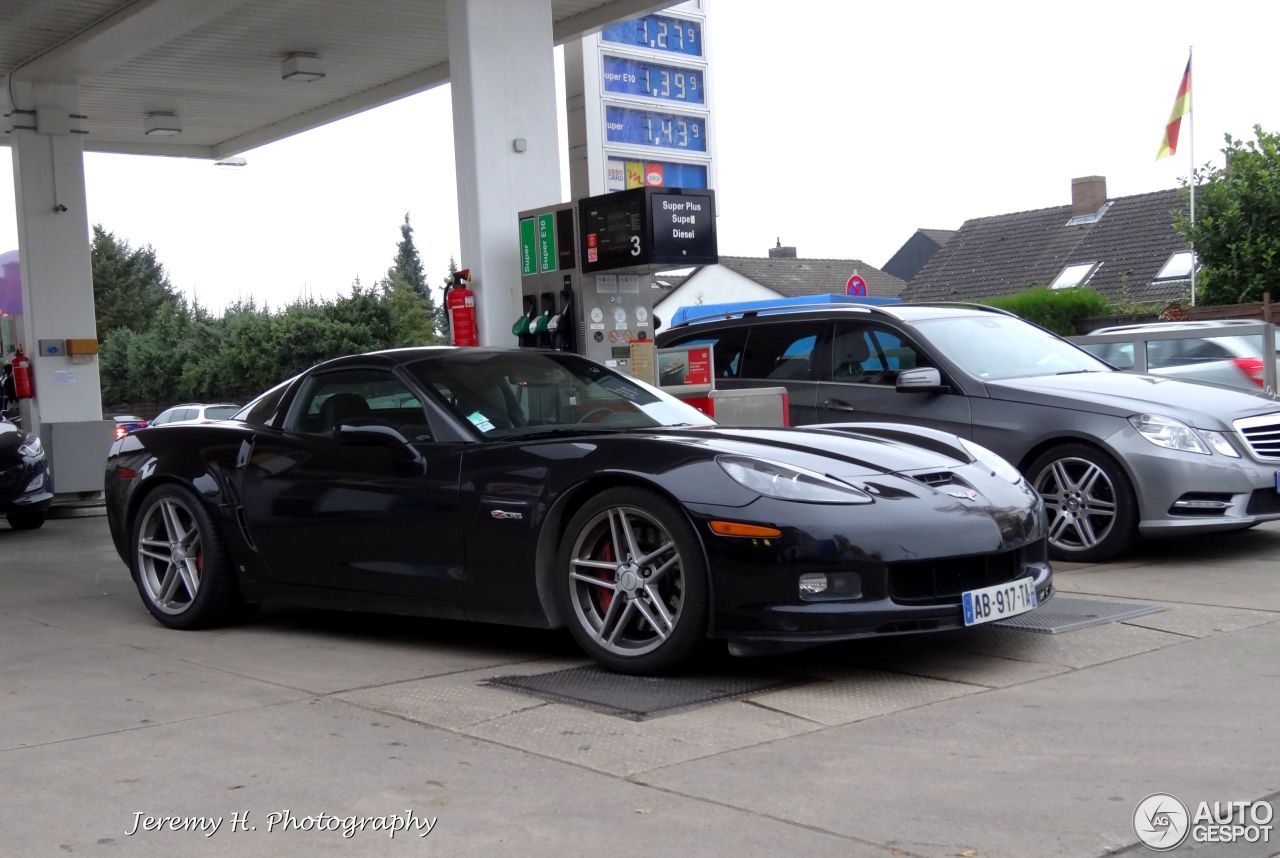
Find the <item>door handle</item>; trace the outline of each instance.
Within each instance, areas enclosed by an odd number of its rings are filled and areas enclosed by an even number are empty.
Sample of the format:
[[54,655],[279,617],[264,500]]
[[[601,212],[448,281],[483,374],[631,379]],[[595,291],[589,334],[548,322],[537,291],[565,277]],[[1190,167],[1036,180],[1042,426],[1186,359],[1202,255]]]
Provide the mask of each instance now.
[[842,400],[836,399],[829,399],[825,401],[823,406],[826,410],[844,412],[853,412],[856,410],[854,406]]

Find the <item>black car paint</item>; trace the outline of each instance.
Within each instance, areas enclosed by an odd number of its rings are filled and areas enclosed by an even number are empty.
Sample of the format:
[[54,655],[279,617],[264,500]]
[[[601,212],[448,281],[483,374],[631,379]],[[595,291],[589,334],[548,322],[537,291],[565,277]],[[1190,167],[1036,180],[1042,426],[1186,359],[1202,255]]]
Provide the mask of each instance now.
[[[13,423],[0,418],[0,514],[15,513],[34,513],[46,510],[53,498],[46,455],[42,448],[34,454],[23,450],[30,437]],[[39,489],[29,492],[25,491],[26,486],[42,474],[45,478]]]
[[[436,442],[413,445],[420,456],[407,456],[388,446],[353,447],[280,428],[305,374],[296,379],[265,426],[228,422],[142,429],[114,443],[107,467],[108,516],[117,551],[129,562],[132,517],[148,487],[165,480],[191,486],[216,519],[249,600],[281,599],[303,604],[547,627],[560,625],[553,572],[560,534],[574,510],[599,490],[618,483],[649,487],[678,503],[689,517],[709,559],[713,636],[746,639],[805,640],[918,629],[892,625],[913,620],[922,629],[962,626],[958,597],[929,605],[899,605],[887,597],[886,564],[929,557],[1023,552],[1015,577],[1033,576],[1043,598],[1051,593],[1044,555],[1043,510],[1025,484],[1013,485],[973,461],[946,433],[892,426],[795,430],[641,429],[548,438],[480,441],[428,395],[422,397]],[[805,504],[764,498],[733,481],[715,461],[725,453],[752,455],[829,473],[872,492],[875,502],[862,505]],[[860,571],[864,598],[850,602],[803,602],[798,597],[797,576],[806,571]],[[974,497],[945,493],[900,472],[952,470],[977,490]],[[710,533],[710,520],[748,521],[781,529],[777,539],[729,538]],[[329,362],[315,372],[372,362],[394,370],[406,356],[388,353]],[[857,542],[849,538],[850,520],[857,521]]]

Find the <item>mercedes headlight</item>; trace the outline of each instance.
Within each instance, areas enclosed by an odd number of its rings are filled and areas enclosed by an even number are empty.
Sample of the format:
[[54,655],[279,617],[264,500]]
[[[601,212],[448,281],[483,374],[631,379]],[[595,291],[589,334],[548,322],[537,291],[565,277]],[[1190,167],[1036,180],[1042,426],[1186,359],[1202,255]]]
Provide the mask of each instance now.
[[961,438],[960,442],[964,449],[980,464],[990,469],[997,476],[1015,485],[1022,481],[1022,475],[1016,468],[993,451],[974,442]]
[[1186,452],[1209,455],[1209,448],[1193,428],[1175,419],[1158,415],[1138,414],[1127,418],[1131,424],[1147,441],[1164,448]]
[[748,489],[769,497],[799,502],[841,504],[868,504],[873,502],[872,496],[842,482],[812,471],[767,460],[743,456],[724,455],[717,457],[718,464],[736,482]]
[[42,451],[42,445],[39,437],[31,436],[19,447],[19,452],[26,457],[35,457],[40,455]]
[[1233,458],[1240,458],[1240,454],[1231,443],[1224,432],[1205,430],[1200,430],[1199,434],[1209,445],[1218,454]]

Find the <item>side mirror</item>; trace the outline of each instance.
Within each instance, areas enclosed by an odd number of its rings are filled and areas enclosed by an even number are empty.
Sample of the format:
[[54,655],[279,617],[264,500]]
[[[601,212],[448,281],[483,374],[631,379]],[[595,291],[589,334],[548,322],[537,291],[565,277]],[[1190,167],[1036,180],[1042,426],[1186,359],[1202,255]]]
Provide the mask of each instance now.
[[939,370],[932,367],[920,367],[902,371],[898,376],[896,382],[896,391],[902,393],[935,393],[947,390],[943,384]]

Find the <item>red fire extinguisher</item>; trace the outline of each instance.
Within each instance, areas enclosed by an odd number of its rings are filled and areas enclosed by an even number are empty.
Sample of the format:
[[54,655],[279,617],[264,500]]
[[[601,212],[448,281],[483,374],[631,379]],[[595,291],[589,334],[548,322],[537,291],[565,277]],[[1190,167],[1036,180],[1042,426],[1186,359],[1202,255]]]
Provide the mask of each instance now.
[[11,363],[15,394],[18,399],[32,398],[34,394],[34,388],[33,377],[30,359],[23,352],[20,345],[16,350]]
[[463,269],[453,274],[453,284],[447,295],[446,299],[451,322],[453,344],[457,346],[479,346],[475,301],[475,293],[469,288],[472,281],[470,269]]

